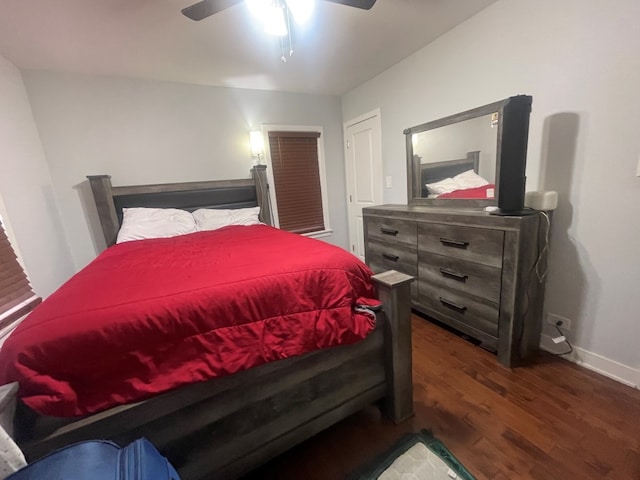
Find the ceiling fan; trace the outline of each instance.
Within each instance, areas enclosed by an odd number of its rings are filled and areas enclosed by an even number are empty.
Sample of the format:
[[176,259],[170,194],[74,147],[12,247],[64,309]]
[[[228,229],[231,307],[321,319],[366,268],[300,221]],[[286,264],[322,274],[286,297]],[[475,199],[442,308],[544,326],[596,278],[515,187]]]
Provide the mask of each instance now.
[[[189,18],[193,20],[198,21],[208,17],[225,9],[233,6],[242,2],[244,0],[203,0],[199,2],[183,9],[182,13]],[[377,0],[323,0],[331,2],[361,9],[368,10],[372,8],[376,1]]]

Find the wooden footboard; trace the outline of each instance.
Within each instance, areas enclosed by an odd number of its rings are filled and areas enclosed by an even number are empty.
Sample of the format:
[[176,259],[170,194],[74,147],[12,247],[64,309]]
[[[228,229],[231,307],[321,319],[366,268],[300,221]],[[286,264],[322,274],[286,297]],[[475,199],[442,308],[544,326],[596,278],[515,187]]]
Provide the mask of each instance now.
[[396,423],[402,422],[413,415],[412,351],[410,313],[411,315],[410,287],[413,277],[392,270],[372,276],[373,280],[377,285],[378,297],[383,303],[385,338],[385,356],[386,379],[388,386],[385,400],[384,413]]
[[[411,367],[411,341],[409,287],[412,277],[391,271],[373,276],[384,308],[377,316],[377,327],[366,339],[356,344],[331,348],[261,366],[230,376],[186,387],[134,404],[119,407],[62,425],[59,419],[30,416],[25,407],[19,403],[15,438],[29,461],[37,458],[56,448],[86,439],[108,438],[123,444],[143,436],[151,440],[174,464],[184,480],[236,478],[371,403],[383,400],[384,412],[396,423],[413,415]],[[8,387],[0,405],[7,405],[3,416],[11,416],[11,398],[16,389]]]

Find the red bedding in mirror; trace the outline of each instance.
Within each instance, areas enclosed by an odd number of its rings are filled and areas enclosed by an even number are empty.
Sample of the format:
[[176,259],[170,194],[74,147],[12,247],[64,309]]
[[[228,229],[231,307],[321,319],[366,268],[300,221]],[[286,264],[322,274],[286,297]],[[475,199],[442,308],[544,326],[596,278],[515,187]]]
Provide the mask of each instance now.
[[489,184],[480,187],[465,189],[457,190],[439,195],[437,198],[442,199],[493,199],[495,196],[495,184]]

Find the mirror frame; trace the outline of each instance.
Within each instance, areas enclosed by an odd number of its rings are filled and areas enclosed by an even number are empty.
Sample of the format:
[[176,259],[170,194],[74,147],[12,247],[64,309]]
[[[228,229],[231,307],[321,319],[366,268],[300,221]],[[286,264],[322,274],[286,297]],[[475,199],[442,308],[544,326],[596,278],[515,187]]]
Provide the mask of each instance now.
[[[433,121],[408,128],[403,131],[405,135],[407,160],[407,193],[409,205],[422,205],[444,207],[479,207],[494,206],[498,204],[499,194],[499,187],[502,182],[500,176],[501,170],[501,164],[504,160],[502,154],[505,106],[514,99],[518,99],[526,96],[518,96],[508,98]],[[420,183],[420,160],[414,158],[412,136],[417,133],[423,132],[490,114],[498,112],[496,156],[495,189],[494,199],[430,199],[422,197],[422,187]],[[530,104],[530,97],[526,97]]]

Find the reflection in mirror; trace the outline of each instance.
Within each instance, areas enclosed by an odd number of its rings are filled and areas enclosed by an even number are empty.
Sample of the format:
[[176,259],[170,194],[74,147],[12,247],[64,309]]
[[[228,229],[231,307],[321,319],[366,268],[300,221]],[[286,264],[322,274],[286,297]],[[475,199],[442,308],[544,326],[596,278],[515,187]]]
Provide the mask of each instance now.
[[458,198],[462,199],[483,198],[494,198],[495,186],[497,134],[497,111],[489,114],[433,129],[412,134],[413,159],[420,168],[420,197],[425,198]]
[[526,156],[529,119],[532,97],[519,95],[453,115],[406,129],[408,198],[409,204],[440,206],[498,206],[499,214],[516,214],[522,211],[524,195]]

